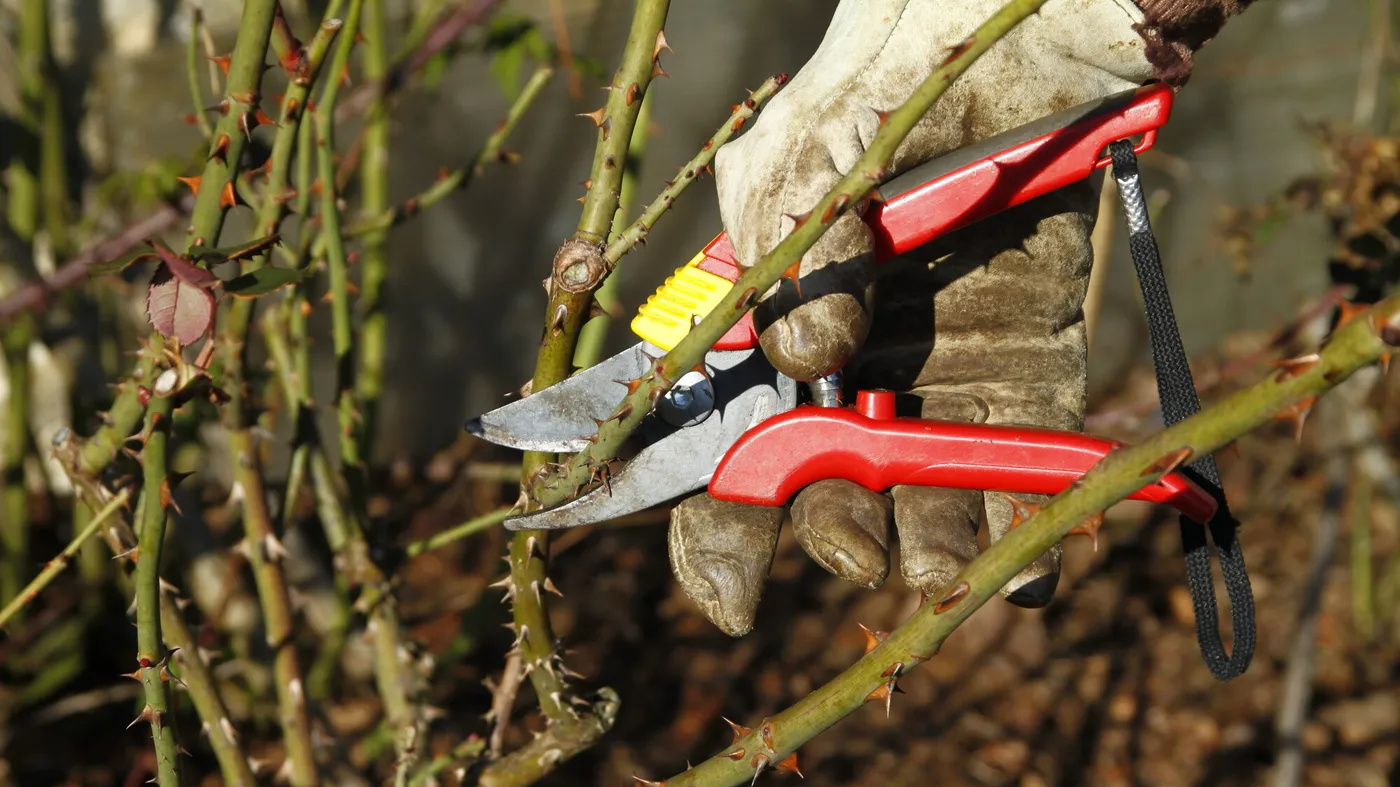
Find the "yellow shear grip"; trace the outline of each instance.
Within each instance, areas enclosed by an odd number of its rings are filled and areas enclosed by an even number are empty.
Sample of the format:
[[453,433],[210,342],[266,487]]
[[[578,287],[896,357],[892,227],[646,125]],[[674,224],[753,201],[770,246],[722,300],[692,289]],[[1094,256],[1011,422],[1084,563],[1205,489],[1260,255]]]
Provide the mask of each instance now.
[[665,351],[670,351],[690,330],[693,318],[703,318],[716,307],[733,285],[727,279],[696,267],[705,257],[703,251],[668,278],[639,309],[631,324],[632,331],[642,339]]

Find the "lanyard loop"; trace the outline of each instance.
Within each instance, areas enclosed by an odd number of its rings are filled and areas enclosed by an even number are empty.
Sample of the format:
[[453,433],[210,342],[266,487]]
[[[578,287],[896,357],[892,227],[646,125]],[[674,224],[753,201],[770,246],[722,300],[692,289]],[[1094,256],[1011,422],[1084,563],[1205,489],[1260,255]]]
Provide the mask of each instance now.
[[[1206,528],[1182,515],[1179,522],[1199,645],[1205,663],[1218,680],[1228,681],[1244,672],[1252,659],[1256,638],[1252,590],[1237,535],[1238,523],[1229,511],[1213,455],[1202,456],[1181,471],[1218,499],[1218,512]],[[1181,340],[1142,189],[1137,159],[1131,141],[1120,140],[1110,144],[1114,175],[1129,230],[1129,246],[1142,291],[1164,423],[1169,427],[1197,413],[1201,407]],[[1206,538],[1207,529],[1215,544],[1231,608],[1233,652],[1227,655],[1220,635],[1218,614],[1210,563],[1210,551]]]

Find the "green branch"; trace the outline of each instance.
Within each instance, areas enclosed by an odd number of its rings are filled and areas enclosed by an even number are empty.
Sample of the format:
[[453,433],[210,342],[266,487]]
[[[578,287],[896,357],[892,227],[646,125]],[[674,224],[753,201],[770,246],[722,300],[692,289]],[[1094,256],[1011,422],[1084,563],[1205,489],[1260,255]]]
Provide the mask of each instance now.
[[[943,65],[926,78],[900,107],[890,112],[858,161],[773,250],[742,274],[718,305],[669,352],[655,363],[599,430],[592,444],[553,472],[539,472],[532,477],[526,493],[526,507],[547,508],[564,501],[576,490],[590,490],[598,477],[591,469],[615,457],[624,440],[635,430],[650,411],[652,404],[685,373],[699,364],[712,345],[756,303],[760,293],[766,292],[800,259],[838,218],[857,206],[886,178],[887,165],[900,144],[953,82],[1003,35],[1044,4],[1045,0],[1012,0],[954,49]],[[544,388],[537,379],[535,391]]]
[[900,627],[845,671],[783,712],[763,720],[758,729],[737,739],[722,753],[665,782],[670,787],[737,785],[750,783],[759,757],[767,768],[794,754],[799,746],[872,700],[885,703],[899,678],[935,655],[946,638],[1020,571],[1079,526],[1140,489],[1159,480],[1171,468],[1214,452],[1283,414],[1294,418],[1307,410],[1318,396],[1400,346],[1400,296],[1391,296],[1339,329],[1316,357],[1311,355],[1135,446],[1115,450],[1070,487],[970,563],[957,577],[934,594]]
[[171,706],[166,656],[163,650],[161,619],[160,569],[172,483],[168,470],[168,440],[172,421],[173,399],[166,391],[151,398],[146,418],[145,443],[142,453],[144,478],[142,495],[138,507],[142,513],[136,570],[137,633],[137,675],[145,690],[145,704],[139,720],[149,724],[154,740],[158,782],[163,787],[177,787],[182,783],[178,760],[179,746],[170,714]]

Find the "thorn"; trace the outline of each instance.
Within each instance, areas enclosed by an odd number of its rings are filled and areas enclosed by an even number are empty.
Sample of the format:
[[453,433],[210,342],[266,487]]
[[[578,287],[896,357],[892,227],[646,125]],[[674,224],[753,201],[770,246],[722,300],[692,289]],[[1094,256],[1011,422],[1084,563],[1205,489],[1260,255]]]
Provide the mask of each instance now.
[[1283,369],[1277,379],[1281,382],[1305,374],[1318,364],[1320,357],[1316,352],[1310,354],[1273,362],[1273,365]]
[[227,154],[231,141],[229,135],[225,133],[221,133],[217,138],[209,156],[207,160],[211,160],[217,158],[222,162],[227,164]]
[[202,176],[198,175],[187,177],[178,177],[175,179],[189,187],[193,195],[197,197]]
[[798,214],[786,213],[782,214],[795,222],[792,231],[795,231],[803,225],[811,216],[811,210]]
[[797,775],[801,778],[805,779],[798,765],[798,754],[794,752],[776,765],[776,770],[791,772]]
[[545,577],[543,584],[543,587],[545,591],[553,593],[562,598],[564,597],[562,593],[557,588],[549,577]]
[[1189,447],[1182,447],[1159,458],[1146,468],[1140,475],[1144,476],[1151,475],[1164,475],[1174,471],[1193,455],[1193,450]]
[[666,781],[652,781],[639,777],[634,774],[632,778],[634,779],[634,787],[666,787]]
[[1334,330],[1339,329],[1351,322],[1358,316],[1370,308],[1371,304],[1364,304],[1354,303],[1343,300],[1338,305],[1338,316],[1336,325]]
[[765,719],[760,728],[760,737],[763,743],[768,750],[773,751],[776,749],[773,739],[773,731],[771,721]]
[[1008,531],[1017,527],[1029,520],[1042,508],[1042,506],[1028,503],[1005,493],[1001,493],[1004,498],[1012,505],[1012,518],[1009,526]]
[[138,563],[140,548],[137,546],[115,555],[110,559],[115,560],[126,558],[130,560],[133,564]]
[[138,723],[145,721],[155,726],[160,726],[163,713],[153,710],[149,704],[146,704],[140,714],[132,722],[127,725],[126,729],[130,729]]
[[756,288],[750,287],[745,290],[741,295],[735,307],[740,311],[747,311],[752,305],[757,293]]
[[894,682],[890,680],[880,684],[866,696],[865,701],[869,701],[884,702],[888,719],[890,712]]
[[658,77],[669,77],[669,74],[664,71],[660,65],[659,60],[653,60],[653,68],[651,76],[652,80]]
[[607,421],[611,421],[615,420],[621,422],[631,415],[633,411],[633,406],[629,403],[624,403],[614,414],[607,419]]
[[823,214],[822,220],[823,224],[829,223],[834,220],[837,216],[849,206],[850,198],[848,194],[840,194],[836,198]]
[[799,276],[801,261],[800,259],[789,266],[780,277],[780,280],[787,280],[791,281],[799,299],[801,299],[802,295]]
[[674,50],[670,47],[664,34],[664,30],[658,30],[655,41],[653,55],[653,60],[657,59],[660,53],[663,49],[674,53]]
[[891,113],[887,111],[877,110],[873,110],[877,117],[878,123],[877,128],[882,127],[888,120]]
[[1098,534],[1104,522],[1104,513],[1100,512],[1076,526],[1067,533],[1067,535],[1084,535],[1090,537],[1093,544],[1094,551],[1097,552],[1098,544]]
[[231,63],[231,56],[227,55],[207,57],[207,59],[216,64],[226,79],[228,76]]
[[498,581],[490,584],[486,587],[491,588],[510,589],[512,585],[512,577],[508,574]]
[[538,547],[538,537],[531,535],[526,538],[526,556],[527,562],[530,558],[543,556]]
[[220,208],[233,208],[237,203],[233,182],[231,180],[225,182],[224,186],[221,193],[219,203]]
[[638,83],[634,82],[629,85],[625,94],[625,102],[627,106],[631,106],[637,99],[641,91]]
[[550,326],[551,335],[555,337],[559,336],[564,332],[565,326],[568,316],[568,309],[566,305],[561,303],[557,305]]
[[754,773],[751,782],[751,786],[756,783],[758,776],[770,765],[770,758],[765,754],[759,753],[752,759],[751,763],[754,768]]
[[606,105],[590,113],[579,113],[574,116],[587,117],[594,121],[596,127],[602,127],[606,112]]
[[730,727],[733,733],[732,745],[752,732],[752,729],[736,723],[733,721],[721,716],[721,717]]
[[969,594],[971,589],[969,584],[965,581],[959,581],[950,593],[937,602],[934,609],[934,614],[942,614],[958,604],[961,600]]
[[1284,409],[1274,416],[1274,420],[1292,420],[1295,425],[1295,440],[1300,442],[1305,421],[1317,399],[1315,395],[1304,398]]
[[290,554],[277,538],[271,533],[267,533],[262,540],[263,555],[264,559],[273,562],[280,562],[284,559],[290,557]]
[[865,634],[865,642],[864,653],[868,654],[885,641],[889,632],[871,630],[861,623],[857,623]]
[[[636,393],[643,385],[643,378],[639,377],[631,380],[615,380],[614,382],[623,386],[627,389],[625,396],[630,396]],[[599,420],[599,425],[606,423],[609,419]]]

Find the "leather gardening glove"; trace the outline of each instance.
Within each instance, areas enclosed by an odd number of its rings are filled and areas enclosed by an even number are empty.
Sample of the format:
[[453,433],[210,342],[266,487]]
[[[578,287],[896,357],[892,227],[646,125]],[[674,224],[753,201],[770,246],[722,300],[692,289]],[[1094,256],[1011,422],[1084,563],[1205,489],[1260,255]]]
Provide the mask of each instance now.
[[[764,354],[779,371],[801,382],[842,369],[850,386],[910,392],[922,398],[922,417],[1080,430],[1085,410],[1086,348],[1082,305],[1092,261],[1090,241],[1100,177],[1051,194],[949,235],[874,271],[871,232],[854,211],[839,219],[801,261],[801,298],[789,282],[768,292],[754,312]],[[878,129],[877,111],[894,110],[951,50],[999,8],[1004,0],[841,0],[821,46],[742,137],[718,151],[715,174],[723,222],[742,264],[755,264],[852,167]],[[1243,3],[1225,0],[1051,0],[981,57],[950,89],[903,143],[890,164],[894,173],[1051,113],[1159,78],[1179,85],[1189,73],[1192,55]],[[994,544],[1011,526],[1012,504],[999,493],[899,485],[884,495],[844,480],[825,480],[802,489],[790,505],[795,536],[811,557],[830,572],[859,585],[878,588],[888,576],[891,523],[900,541],[901,572],[911,586],[930,591],[946,583],[979,552],[976,533],[984,513]],[[668,539],[673,572],[688,595],[719,628],[736,637],[749,631],[773,557],[784,510],[719,501],[701,492],[678,503],[672,514]],[[1059,546],[1022,571],[1002,592],[1019,607],[1047,605],[1059,580]]]

